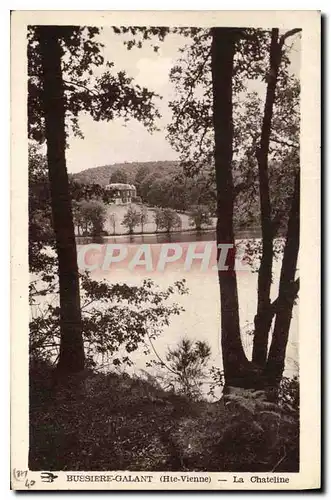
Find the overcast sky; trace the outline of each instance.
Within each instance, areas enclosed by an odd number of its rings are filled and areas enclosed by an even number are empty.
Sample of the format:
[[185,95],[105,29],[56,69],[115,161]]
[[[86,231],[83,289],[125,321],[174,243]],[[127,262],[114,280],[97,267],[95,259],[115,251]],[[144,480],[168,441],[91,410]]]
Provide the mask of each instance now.
[[[100,37],[105,46],[104,51],[105,60],[114,62],[116,71],[126,71],[127,75],[133,77],[137,83],[160,94],[164,99],[156,101],[162,117],[157,124],[161,131],[150,134],[137,120],[131,120],[125,124],[123,120],[117,118],[111,122],[95,122],[87,115],[81,115],[80,124],[85,139],[70,137],[67,153],[67,165],[69,173],[74,173],[92,167],[121,162],[168,160],[177,160],[177,154],[170,146],[167,141],[165,128],[171,119],[171,113],[167,103],[174,97],[173,88],[169,81],[169,71],[180,55],[177,50],[185,44],[185,39],[179,35],[170,35],[166,37],[164,42],[159,43],[160,48],[158,53],[155,53],[149,43],[145,43],[141,49],[132,48],[129,52],[124,45],[122,36],[114,35],[112,29],[104,29]],[[299,51],[296,43],[291,57],[293,71],[298,74],[299,70]]]

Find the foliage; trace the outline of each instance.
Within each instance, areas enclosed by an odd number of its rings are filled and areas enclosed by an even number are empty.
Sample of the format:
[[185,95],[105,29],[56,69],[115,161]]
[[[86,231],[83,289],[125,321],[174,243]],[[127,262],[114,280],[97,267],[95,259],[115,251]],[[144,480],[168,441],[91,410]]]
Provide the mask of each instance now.
[[[30,141],[28,155],[29,181],[29,264],[31,272],[37,272],[43,267],[53,263],[54,258],[46,254],[43,250],[45,246],[50,246],[55,249],[55,241],[52,223],[50,196],[50,189],[47,168],[46,158],[41,148],[34,141]],[[69,180],[69,188],[72,201],[72,206],[74,222],[79,232],[98,234],[102,233],[102,228],[105,217],[105,209],[104,204],[110,201],[111,194],[101,186],[97,184],[82,184],[71,178]]]
[[125,171],[118,169],[114,171],[113,171],[110,177],[109,182],[110,183],[124,183],[124,184],[128,183],[128,177]]
[[139,166],[135,174],[134,180],[134,184],[136,187],[138,195],[140,195],[140,193],[141,185],[146,177],[151,173],[151,169],[152,167],[147,164],[141,164],[143,165]]
[[128,228],[129,235],[133,233],[136,226],[140,223],[141,223],[141,218],[140,214],[135,208],[130,205],[125,215],[124,216],[121,224],[126,227]]
[[143,234],[144,230],[144,226],[148,221],[148,211],[146,207],[142,205],[139,216],[140,217],[141,231]]
[[165,208],[172,208],[175,210],[188,210],[190,206],[198,204],[207,205],[213,213],[215,210],[215,181],[213,175],[204,172],[200,175],[187,178],[182,168],[176,161],[157,161],[155,162],[139,162],[118,164],[101,166],[88,169],[73,175],[74,180],[83,184],[89,184],[96,183],[101,186],[107,185],[115,172],[119,170],[126,176],[127,182],[136,186],[138,194],[146,204]]
[[211,355],[211,348],[206,342],[202,341],[193,342],[192,340],[183,338],[173,349],[168,348],[165,358],[165,363],[159,357],[157,362],[155,359],[151,364],[159,368],[161,373],[157,375],[157,380],[161,381],[163,387],[170,388],[176,393],[184,395],[193,400],[201,399],[203,396],[202,387],[205,382],[207,374],[207,364]]
[[[268,375],[269,382],[278,385],[284,368],[284,360],[293,304],[299,281],[295,279],[296,264],[299,246],[299,193],[298,184],[299,154],[298,148],[300,87],[290,68],[290,61],[284,40],[301,31],[293,29],[280,37],[278,28],[267,31],[230,28],[215,28],[191,33],[191,41],[183,50],[185,55],[171,72],[171,78],[176,88],[176,98],[171,104],[174,119],[168,128],[170,143],[181,154],[181,163],[187,175],[192,176],[215,169],[217,189],[217,240],[234,242],[233,225],[243,226],[248,222],[255,225],[260,219],[262,232],[262,251],[258,278],[257,301],[257,313],[254,319],[254,338],[252,362],[248,360],[243,348],[240,333],[239,310],[236,272],[220,275],[222,329],[222,351],[227,383],[231,380],[232,385],[258,387],[266,378],[261,375],[264,368]],[[270,289],[272,280],[273,240],[284,228],[288,229],[281,274],[278,299],[271,304]],[[266,98],[262,102],[257,91],[251,91],[253,81],[260,88],[266,87]],[[268,340],[274,315],[276,317],[271,346],[268,353]]]
[[[38,278],[30,283],[30,303],[34,313],[30,325],[31,386],[30,391],[30,468],[41,470],[145,470],[296,471],[299,463],[299,394],[297,381],[282,380],[279,405],[266,401],[264,393],[253,391],[232,392],[215,404],[202,401],[196,402],[163,390],[156,384],[113,374],[97,374],[88,369],[74,391],[54,391],[50,366],[58,358],[60,337],[59,307],[51,300],[59,295],[53,255],[44,250],[54,244],[48,200],[48,185],[44,177],[43,161],[36,162],[37,155],[31,155],[29,219],[31,223],[31,240],[29,248],[30,269],[39,272]],[[170,208],[185,209],[191,205],[193,193],[197,193],[196,203],[212,207],[215,182],[213,175],[213,146],[211,118],[210,31],[205,29],[185,28],[179,31],[190,40],[185,60],[171,72],[173,80],[181,89],[179,99],[172,104],[176,122],[168,129],[173,145],[182,153],[182,168],[168,177],[145,171],[139,178],[139,189],[144,200],[164,208],[154,211],[157,227],[169,231],[178,225],[178,215]],[[147,339],[152,341],[169,322],[171,317],[180,313],[182,308],[168,301],[173,294],[187,292],[182,281],[162,291],[148,279],[138,286],[93,281],[87,273],[81,278],[84,344],[89,365],[108,369],[110,364],[117,368],[131,364],[130,354],[142,346],[148,352]],[[67,115],[67,125],[79,135],[78,118],[80,112],[87,111],[97,120],[132,115],[152,129],[157,115],[152,102],[155,95],[132,84],[123,72],[113,76],[111,62],[100,77],[94,78],[92,64],[102,67],[103,61],[97,41],[98,28],[62,27],[62,39]],[[272,172],[275,191],[272,191],[275,231],[283,222],[290,194],[285,181],[289,170],[298,168],[297,130],[299,87],[287,71],[288,63],[284,54],[278,97],[279,113]],[[235,182],[240,208],[237,224],[244,224],[248,213],[254,222],[256,215],[257,185],[255,151],[262,111],[258,97],[253,93],[247,97],[245,110],[236,105]],[[181,391],[192,399],[197,397],[197,390],[211,351],[205,343],[184,341],[176,348],[168,351],[166,360]],[[234,86],[236,97],[244,91],[245,77],[255,75],[262,80],[268,79],[265,63],[269,34],[260,30],[244,30],[244,36],[238,43]],[[39,141],[43,141],[43,119],[40,101],[40,64],[35,29],[31,27],[29,35],[29,134]],[[128,35],[127,47],[131,50],[158,33],[161,40],[167,34],[167,28],[113,28],[115,33]],[[223,375],[220,369],[213,369],[214,384],[223,384]],[[102,210],[95,209],[95,228],[101,229]],[[91,190],[101,198],[105,194],[95,185]],[[74,185],[75,196],[80,197],[84,188]],[[96,206],[96,201],[83,201],[75,198],[76,202]],[[194,184],[197,179],[201,183],[197,192]],[[127,226],[131,233],[137,224]],[[282,108],[288,96],[288,108]],[[292,135],[293,143],[288,142],[288,134]]]
[[[232,454],[241,449],[242,455],[241,464],[242,470],[270,470],[274,472],[278,472],[288,468],[293,471],[298,470],[299,446],[299,413],[290,409],[286,409],[276,404],[268,402],[265,398],[265,394],[258,391],[241,391],[243,392],[228,395],[225,399],[225,405],[232,416],[231,420],[223,431],[223,435],[220,441],[216,444],[215,448],[219,450],[221,456],[228,456],[227,443],[233,442]],[[233,457],[231,457],[227,466],[229,471],[239,466],[233,462]],[[240,436],[239,443],[235,440]],[[263,453],[263,461],[261,455]]]
[[[133,84],[133,79],[128,77],[124,71],[115,72],[113,62],[109,61],[105,62],[102,53],[103,46],[98,37],[100,29],[95,27],[73,26],[63,26],[57,28],[62,48],[62,66],[64,85],[67,126],[76,135],[83,137],[78,122],[80,113],[87,111],[95,121],[106,120],[112,120],[117,117],[122,117],[126,122],[131,116],[140,121],[150,130],[154,130],[154,119],[160,117],[154,103],[155,93],[149,91],[144,87]],[[30,26],[28,32],[28,114],[29,136],[39,142],[44,141],[44,120],[41,96],[42,89],[41,78],[41,61],[39,45],[38,27]]]
[[294,376],[293,378],[283,377],[280,384],[279,395],[279,403],[281,406],[294,411],[299,411],[300,398],[299,381],[298,377]]
[[272,472],[297,472],[299,468],[299,428],[298,413],[292,413],[269,404],[252,392],[215,403],[201,401],[194,402],[185,397],[164,390],[150,377],[144,379],[116,373],[103,374],[86,370],[81,381],[81,391],[52,392],[52,369],[48,364],[33,360],[30,364],[30,443],[29,466],[30,470],[101,470],[159,471]]
[[[288,408],[266,401],[265,394],[261,391],[239,390],[223,397],[221,401],[205,407],[197,417],[186,418],[172,436],[177,445],[182,451],[182,460],[189,470],[225,471],[232,472],[297,472],[299,468],[299,414],[298,409]],[[201,459],[203,454],[203,464]]]
[[192,208],[191,210],[190,217],[190,225],[194,227],[197,231],[201,231],[202,227],[211,225],[211,220],[208,207],[200,205],[198,205]]
[[223,388],[225,384],[224,370],[217,366],[212,366],[209,371],[209,374],[210,378],[208,396],[210,396],[214,399],[218,399],[218,394]]
[[[150,173],[155,172],[153,173],[160,172],[163,177],[175,172],[178,166],[178,162],[168,161],[151,161],[149,162],[128,162],[92,167],[73,174],[73,178],[78,182],[85,184],[92,184],[96,182],[100,185],[105,186],[109,184],[109,180],[114,172],[119,170],[127,176],[128,183],[138,185],[140,184],[136,180],[136,176],[140,170],[147,172],[146,176]],[[145,176],[143,173],[142,180],[143,180]],[[139,174],[138,176],[138,180],[139,182]]]
[[69,176],[69,187],[71,198],[74,202],[75,201],[79,202],[83,200],[98,200],[101,202],[108,204],[113,200],[113,194],[112,190],[106,189],[98,183],[86,184],[80,182],[75,180],[74,176]]
[[[233,84],[234,93],[233,100],[234,141],[233,174],[235,185],[235,223],[237,227],[248,227],[259,223],[259,205],[258,172],[256,156],[257,145],[261,130],[264,103],[259,94],[251,89],[253,85],[263,88],[268,81],[269,61],[270,32],[257,29],[241,30],[237,43]],[[174,117],[168,128],[168,137],[171,144],[180,155],[180,161],[186,175],[190,177],[197,175],[211,179],[211,186],[215,189],[214,158],[214,134],[212,116],[211,45],[211,31],[204,29],[187,29],[187,45],[183,48],[181,57],[171,71],[170,77],[176,89],[176,97],[170,104]],[[291,72],[289,57],[290,47],[284,46],[277,86],[277,91],[273,117],[270,156],[270,184],[275,232],[285,229],[290,200],[293,192],[293,173],[299,168],[299,104],[300,88],[298,80]]]
[[[115,365],[126,364],[131,364],[130,353],[136,351],[139,346],[143,346],[147,354],[148,349],[147,340],[156,338],[164,327],[168,325],[171,316],[180,314],[183,309],[175,303],[169,303],[170,297],[176,293],[183,294],[187,293],[184,281],[178,281],[163,291],[151,280],[144,280],[140,286],[130,286],[124,283],[109,284],[106,280],[98,281],[92,280],[87,272],[81,275],[81,303],[84,345],[87,361],[94,366],[97,359],[100,365],[111,363]],[[55,300],[57,291],[57,279],[54,272],[41,274],[38,278],[31,282],[30,289],[30,306],[34,313],[30,325],[30,357],[54,362],[57,358],[60,338],[59,317],[59,308]],[[44,296],[48,298],[45,302]]]
[[164,229],[169,233],[174,229],[179,229],[181,226],[181,218],[174,210],[169,208],[155,210],[155,214],[154,218],[157,230]]
[[105,205],[101,202],[96,200],[84,200],[79,202],[73,202],[73,213],[74,223],[77,228],[79,235],[82,231],[83,235],[101,236],[104,231],[103,227],[106,219],[106,209]]
[[163,176],[160,172],[151,172],[143,178],[139,187],[139,191],[143,200],[150,205],[165,208],[171,208],[175,210],[185,210],[189,209],[190,205],[198,203],[207,203],[210,207],[214,207],[214,198],[212,182],[209,178],[203,175],[195,176],[192,179],[185,176],[181,167],[179,166],[176,171]]
[[[183,282],[178,282],[162,291],[149,280],[144,281],[141,286],[129,286],[125,284],[112,284],[92,280],[86,273],[81,277],[81,302],[83,321],[83,334],[88,363],[93,364],[97,361],[108,362],[117,365],[124,363],[130,364],[129,354],[142,345],[147,352],[145,342],[147,335],[154,337],[168,324],[171,316],[179,314],[182,308],[170,302],[170,297],[175,293],[187,293]],[[30,231],[29,248],[30,270],[33,274],[30,282],[29,295],[32,317],[30,324],[30,354],[31,358],[55,362],[59,351],[60,335],[58,297],[57,263],[54,253],[54,240],[49,209],[49,193],[45,159],[36,146],[31,146],[29,157],[29,227]],[[93,200],[74,202],[75,217],[82,216],[78,223],[95,231],[99,229],[104,218],[105,208],[101,201]],[[84,210],[76,211],[77,206]]]
[[47,171],[46,159],[34,144],[29,144],[28,170],[29,190],[29,271],[33,273],[43,268],[46,269],[54,264],[54,258],[44,252],[43,249],[46,245],[54,247],[55,241],[52,225],[52,220],[50,202],[50,194]]
[[30,364],[30,443],[29,466],[30,470],[128,470],[133,471],[172,470],[176,460],[176,471],[181,467],[171,439],[171,434],[178,424],[178,411],[192,415],[191,404],[186,399],[167,393],[149,382],[123,374],[113,373],[104,374],[85,371],[81,391],[53,393],[51,388],[52,370],[46,363],[34,362]]
[[148,41],[153,48],[154,52],[158,52],[159,46],[155,44],[156,40],[163,42],[170,29],[167,27],[158,27],[150,26],[152,27],[134,26],[122,26],[120,27],[113,27],[114,32],[118,35],[125,36],[124,44],[129,51],[133,48],[141,48]]
[[116,232],[117,215],[115,213],[111,213],[109,216],[110,226],[111,224],[113,234],[117,233]]
[[162,223],[163,213],[161,209],[156,209],[154,212],[154,220],[156,227],[156,232],[157,232],[161,229],[162,225]]

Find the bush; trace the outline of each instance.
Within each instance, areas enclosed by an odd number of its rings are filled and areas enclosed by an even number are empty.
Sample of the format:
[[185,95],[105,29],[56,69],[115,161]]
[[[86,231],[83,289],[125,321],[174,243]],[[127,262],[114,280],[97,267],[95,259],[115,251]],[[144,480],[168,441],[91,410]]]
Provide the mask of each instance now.
[[148,221],[149,220],[148,215],[148,211],[146,207],[144,206],[143,205],[139,214],[141,227],[141,231],[143,234],[144,230],[144,227],[145,225]]
[[38,363],[30,372],[30,435],[29,466],[30,470],[137,470],[169,470],[178,457],[171,440],[171,434],[178,422],[174,412],[180,408],[184,414],[192,414],[189,403],[183,398],[176,397],[156,387],[148,381],[122,374],[112,373],[105,374],[86,371],[83,382],[85,390],[80,393],[60,390],[55,393],[50,391],[45,381],[52,379],[52,368],[47,364]]
[[162,362],[161,360],[155,361],[152,364],[158,367],[162,373],[157,377],[161,382],[163,387],[170,388],[175,392],[184,395],[193,400],[197,400],[203,397],[202,387],[207,377],[207,364],[211,355],[211,348],[206,342],[200,341],[194,342],[188,339],[182,339],[173,350],[168,348],[165,358],[167,362]]
[[117,219],[117,214],[115,213],[111,213],[109,216],[109,221],[112,228],[112,234],[115,235],[116,233],[116,229]]
[[175,210],[168,208],[163,209],[159,209],[155,210],[154,218],[156,226],[156,231],[161,229],[165,229],[167,233],[174,229],[180,229],[182,224],[181,219],[177,212]]
[[163,214],[162,209],[156,209],[154,212],[154,220],[156,227],[156,232],[158,232],[162,227]]
[[[32,360],[30,364],[30,437],[29,468],[33,470],[140,470],[159,471],[166,470],[236,472],[297,472],[299,465],[299,416],[298,411],[267,402],[261,392],[243,390],[228,395],[216,404],[204,401],[195,402],[188,398],[162,389],[149,374],[145,380],[125,374],[83,372],[83,391],[52,391],[52,368],[48,363]],[[292,388],[299,386],[291,382]]]
[[299,472],[299,413],[268,402],[261,391],[239,390],[236,392],[223,397],[221,401],[207,405],[201,412],[198,418],[187,418],[179,427],[173,435],[176,444],[182,451],[182,459],[185,463],[188,470],[224,471],[229,472]]
[[134,196],[136,197],[132,197],[132,202],[134,203],[141,204],[142,202],[142,198],[139,196]]
[[141,214],[130,205],[126,213],[123,218],[122,225],[128,229],[129,234],[133,234],[135,227],[139,224],[141,220],[140,215]]
[[106,218],[106,212],[107,212],[105,204],[99,201],[95,200],[84,200],[82,201],[73,203],[73,215],[74,223],[77,228],[79,235],[82,231],[84,235],[85,234],[90,234],[93,236],[101,236],[104,232],[103,228]]
[[211,224],[210,211],[208,207],[202,205],[198,205],[191,210],[189,218],[190,220],[190,226],[195,227],[196,231],[201,231],[202,227],[204,226],[208,226]]
[[[80,277],[81,289],[81,303],[84,347],[88,366],[94,367],[97,359],[101,364],[122,365],[131,365],[130,353],[145,345],[146,340],[156,338],[162,330],[168,323],[171,316],[180,314],[183,308],[170,300],[174,293],[184,294],[188,292],[185,286],[185,281],[178,281],[162,291],[152,280],[145,279],[140,286],[130,286],[124,283],[111,284],[106,280],[98,281],[92,280],[87,272]],[[35,359],[52,362],[57,358],[59,352],[60,336],[60,308],[50,300],[43,309],[38,309],[38,313],[30,322],[30,356]],[[46,295],[51,296],[57,293],[58,286],[54,271],[40,276],[38,288],[30,287],[30,304],[32,308],[39,303],[41,297]]]

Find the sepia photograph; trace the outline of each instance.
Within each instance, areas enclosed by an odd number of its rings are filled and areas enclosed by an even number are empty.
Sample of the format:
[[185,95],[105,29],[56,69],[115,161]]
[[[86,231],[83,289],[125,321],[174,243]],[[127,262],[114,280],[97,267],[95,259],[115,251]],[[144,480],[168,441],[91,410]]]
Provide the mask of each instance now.
[[[27,457],[20,462],[13,454],[12,489],[112,489],[127,488],[236,489],[294,489],[301,486],[295,479],[303,471],[302,438],[308,439],[312,424],[311,478],[302,484],[306,489],[319,487],[319,419],[316,398],[314,420],[304,419],[308,363],[299,346],[311,338],[312,382],[318,379],[318,311],[308,334],[301,316],[309,310],[307,293],[301,298],[301,284],[308,270],[300,254],[319,244],[313,228],[309,245],[303,243],[301,224],[319,225],[317,189],[302,197],[302,182],[319,182],[318,124],[309,123],[317,132],[317,155],[304,162],[302,143],[304,118],[303,79],[305,23],[311,21],[319,44],[319,14],[313,11],[305,18],[269,13],[268,22],[252,21],[254,14],[229,17],[203,17],[177,16],[152,18],[130,15],[103,17],[92,12],[80,16],[59,11],[38,22],[40,11],[30,12],[26,19],[18,10],[16,20],[24,21],[24,31],[12,24],[13,52],[16,38],[23,54],[19,64],[21,92],[15,110],[22,115],[21,162],[12,161],[25,201],[20,205],[22,225],[13,229],[25,244],[26,276],[20,286],[27,284],[24,316],[16,313],[22,327],[13,340],[12,373],[19,373],[26,384],[26,420],[22,434]],[[24,418],[11,400],[16,423]],[[21,300],[12,295],[13,316]],[[23,268],[16,267],[13,277],[23,275]],[[318,300],[318,289],[307,291]],[[318,94],[314,111],[318,119]]]

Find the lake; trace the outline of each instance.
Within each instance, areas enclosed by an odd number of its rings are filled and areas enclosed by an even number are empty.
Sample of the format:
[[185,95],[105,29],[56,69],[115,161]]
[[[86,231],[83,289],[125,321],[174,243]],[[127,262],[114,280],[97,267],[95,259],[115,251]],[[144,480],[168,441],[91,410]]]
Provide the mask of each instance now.
[[[193,340],[205,340],[210,344],[212,351],[212,363],[219,366],[221,362],[220,339],[220,307],[219,288],[217,271],[210,267],[202,272],[198,264],[186,272],[183,267],[183,258],[167,267],[164,272],[159,272],[154,269],[149,272],[143,267],[137,267],[131,271],[125,266],[118,266],[114,269],[107,272],[98,270],[91,273],[93,278],[98,279],[105,278],[113,282],[123,282],[134,285],[142,282],[146,277],[150,278],[163,289],[178,280],[185,278],[189,295],[175,295],[172,300],[184,307],[185,312],[171,319],[171,323],[154,343],[157,352],[163,359],[168,347],[174,347],[183,336]],[[252,270],[251,266],[245,265],[237,274],[240,311],[240,318],[244,347],[249,357],[252,347],[252,336],[246,333],[253,323],[257,302],[257,282],[258,274]],[[153,256],[160,254],[163,243],[169,243],[169,238],[163,233],[150,235],[127,235],[103,238],[105,244],[125,244],[129,249],[136,248],[142,244],[151,246]],[[298,305],[294,308],[287,351],[285,375],[292,376],[298,373]],[[212,242],[216,250],[215,231],[206,231],[199,234],[192,232],[173,233],[170,242],[175,243],[181,243],[183,247],[191,242]],[[274,300],[277,296],[279,278],[282,261],[278,260],[274,262],[273,275],[273,282],[271,290],[271,299]],[[131,355],[137,370],[145,368],[146,358],[139,353]],[[257,244],[260,240],[256,238],[247,240],[236,240],[237,244]],[[85,238],[85,245],[92,240]],[[82,245],[78,245],[79,252]]]
[[[154,342],[155,349],[163,360],[168,349],[175,346],[181,338],[185,337],[194,340],[203,340],[208,342],[211,347],[212,353],[211,364],[221,366],[222,362],[220,346],[220,309],[219,288],[217,272],[210,267],[202,272],[198,265],[189,270],[184,271],[182,261],[173,262],[164,272],[152,271],[148,272],[142,267],[138,267],[131,271],[125,266],[107,271],[96,270],[91,273],[92,279],[106,279],[112,282],[123,282],[134,285],[139,284],[147,277],[151,279],[163,289],[175,282],[184,278],[189,291],[188,295],[174,295],[171,300],[181,305],[186,310],[178,316],[172,317],[169,326],[163,329],[160,335]],[[252,271],[251,267],[247,265],[241,270],[237,272],[238,288],[243,345],[249,357],[252,347],[252,336],[246,333],[253,324],[257,301],[257,273]],[[169,242],[169,238],[164,234],[142,235],[110,237],[103,239],[104,243],[122,244],[132,248],[144,244],[150,244],[154,254],[159,254],[164,242]],[[286,356],[285,376],[292,376],[298,373],[298,305],[294,308]],[[190,242],[211,242],[216,248],[215,231],[207,231],[198,235],[193,232],[173,233],[171,241],[174,243],[179,242],[183,244]],[[134,372],[138,373],[146,368],[146,362],[150,359],[139,351],[132,353],[131,358],[134,362]],[[281,265],[281,261],[275,261],[273,270],[272,301],[276,298]],[[88,238],[78,238],[77,247],[78,252],[92,240]],[[259,241],[255,240],[243,240],[243,244],[250,244]]]

